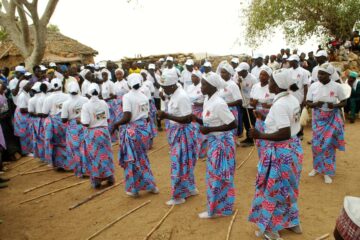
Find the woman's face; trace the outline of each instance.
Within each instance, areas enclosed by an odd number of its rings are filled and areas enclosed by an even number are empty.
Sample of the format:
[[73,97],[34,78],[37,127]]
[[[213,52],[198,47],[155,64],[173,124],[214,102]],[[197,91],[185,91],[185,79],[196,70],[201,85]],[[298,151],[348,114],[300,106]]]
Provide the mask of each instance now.
[[117,71],[115,74],[117,80],[123,80],[123,73],[121,71]]
[[221,71],[221,77],[226,81],[230,80],[231,75],[226,70],[222,68]]
[[196,85],[200,82],[200,80],[197,76],[193,74],[191,77],[192,82],[195,86]]
[[319,81],[323,84],[327,84],[330,80],[330,74],[327,73],[323,71],[319,70],[318,73],[318,77]]
[[260,83],[263,85],[269,84],[268,83],[270,77],[266,71],[261,71],[260,73],[259,80],[260,78]]

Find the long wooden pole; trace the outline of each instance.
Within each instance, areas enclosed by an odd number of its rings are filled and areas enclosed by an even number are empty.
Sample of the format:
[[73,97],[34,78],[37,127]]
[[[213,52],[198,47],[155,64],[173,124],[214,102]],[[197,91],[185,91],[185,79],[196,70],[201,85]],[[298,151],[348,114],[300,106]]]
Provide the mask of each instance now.
[[36,171],[33,171],[21,173],[22,177],[24,175],[28,175],[38,173],[50,171],[55,170],[52,168],[47,168],[49,169],[44,169]]
[[150,155],[154,153],[159,151],[169,145],[167,144],[165,144],[159,147],[159,148],[148,153],[147,155]]
[[82,184],[86,182],[88,182],[88,180],[84,180],[84,181],[79,182],[62,188],[58,189],[55,190],[38,196],[21,202],[20,201],[19,205],[36,200],[43,197],[59,192],[65,190]]
[[46,165],[45,163],[40,165],[39,165],[28,170],[21,172],[9,177],[11,179],[15,177],[23,174],[27,172],[32,171],[36,169]]
[[323,240],[329,237],[331,235],[328,233],[326,234],[325,234],[315,239],[316,240]]
[[251,156],[255,149],[255,147],[252,147],[252,148],[248,155],[246,159],[240,163],[240,165],[235,169],[240,169],[241,168],[243,164],[245,164],[248,159],[250,159]]
[[229,226],[228,229],[226,240],[229,240],[230,238],[230,236],[233,224],[238,213],[238,209],[237,208],[233,216]]
[[28,189],[23,192],[25,194],[27,193],[43,187],[46,186],[50,185],[50,184],[58,182],[64,179],[71,178],[69,177],[74,177],[74,175],[70,175],[63,177],[59,179],[55,180],[39,185],[36,186]]
[[96,194],[91,195],[85,199],[70,207],[69,206],[69,210],[72,210],[84,204],[89,201],[106,192],[120,185],[123,182],[120,182],[112,186],[106,188],[102,190],[95,193]]
[[12,170],[29,162],[35,159],[33,158],[29,158],[31,159],[25,160],[25,161],[13,166],[8,169],[8,170]]
[[169,214],[170,214],[173,209],[174,209],[175,205],[172,205],[172,206],[168,211],[158,223],[147,235],[144,239],[144,240],[148,240],[153,233],[158,229],[165,220]]
[[105,226],[89,237],[86,239],[89,240],[95,238],[97,236],[105,230],[109,228],[119,221],[121,220],[132,213],[148,204],[152,201],[150,200],[147,201],[135,208],[122,215],[110,223]]

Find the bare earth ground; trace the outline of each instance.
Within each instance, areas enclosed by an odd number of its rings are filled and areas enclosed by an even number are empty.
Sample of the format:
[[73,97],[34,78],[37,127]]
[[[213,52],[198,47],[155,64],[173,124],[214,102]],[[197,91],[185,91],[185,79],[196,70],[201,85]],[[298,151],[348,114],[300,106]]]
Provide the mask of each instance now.
[[[0,190],[0,218],[3,222],[0,226],[0,239],[6,240],[29,239],[85,239],[104,226],[123,214],[150,199],[150,204],[133,213],[101,234],[95,239],[143,239],[169,209],[164,203],[170,198],[170,167],[167,146],[150,155],[151,164],[160,192],[159,196],[146,193],[142,193],[140,198],[134,199],[127,197],[124,193],[124,186],[120,185],[74,210],[67,210],[70,206],[84,199],[95,192],[88,182],[20,206],[18,202],[82,181],[74,177],[55,183],[27,194],[23,194],[23,190],[64,176],[66,174],[52,171],[15,177],[9,183],[9,188]],[[360,196],[360,157],[359,137],[360,122],[352,125],[347,124],[346,129],[347,151],[337,153],[337,175],[332,185],[324,185],[322,176],[311,178],[306,175],[312,168],[312,160],[311,147],[305,142],[311,138],[310,128],[306,130],[303,145],[305,153],[299,198],[300,216],[304,232],[301,236],[285,231],[281,232],[283,238],[291,240],[313,239],[327,233],[332,233],[338,215],[345,195]],[[208,220],[199,219],[197,214],[205,209],[206,198],[205,177],[205,162],[199,161],[196,167],[196,179],[200,194],[187,200],[185,204],[176,207],[161,226],[150,239],[179,239],[183,240],[204,239],[225,239],[231,217]],[[240,210],[233,227],[231,239],[257,239],[254,235],[256,227],[247,221],[248,214],[254,192],[254,184],[256,173],[257,155],[255,151],[250,160],[236,172],[236,202],[235,207]],[[4,177],[13,175],[39,165],[39,160],[34,160],[6,173]],[[237,148],[237,164],[243,161],[252,148]],[[152,151],[158,149],[166,144],[165,133],[163,132],[156,140]],[[118,182],[123,179],[123,173],[116,161],[116,178]],[[22,158],[19,162],[26,161]]]

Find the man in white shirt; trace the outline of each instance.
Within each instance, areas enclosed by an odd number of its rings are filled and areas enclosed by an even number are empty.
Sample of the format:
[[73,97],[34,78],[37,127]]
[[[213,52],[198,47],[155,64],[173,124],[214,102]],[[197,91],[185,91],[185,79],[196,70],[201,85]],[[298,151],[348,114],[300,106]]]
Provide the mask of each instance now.
[[182,71],[179,82],[183,85],[185,91],[187,91],[188,87],[192,85],[192,81],[191,78],[193,70],[194,62],[192,59],[188,59],[185,63],[185,69]]
[[10,81],[8,87],[11,92],[12,98],[15,105],[16,105],[17,97],[18,97],[19,87],[20,80],[22,80],[23,76],[26,72],[26,69],[22,66],[20,65],[15,68],[15,77],[11,80]]
[[260,69],[264,64],[263,63],[263,58],[264,58],[263,54],[257,53],[259,54],[254,54],[253,59],[255,67],[254,65],[253,69],[252,67],[251,74],[255,76],[258,81],[259,81]]

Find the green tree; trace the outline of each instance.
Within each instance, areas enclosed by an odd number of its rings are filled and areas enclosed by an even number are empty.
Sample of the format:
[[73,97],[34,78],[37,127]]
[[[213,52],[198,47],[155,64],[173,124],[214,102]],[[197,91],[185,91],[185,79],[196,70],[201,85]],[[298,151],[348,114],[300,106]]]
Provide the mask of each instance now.
[[353,29],[355,25],[360,19],[360,0],[268,0],[252,0],[249,7],[245,13],[247,19],[246,32],[248,42],[252,45],[257,45],[259,41],[272,35],[275,30],[282,29],[287,40],[292,43],[302,43],[309,38],[315,35],[320,37],[325,35],[337,37],[341,39],[348,39],[351,35]]
[[58,26],[53,24],[49,24],[47,27],[48,30],[52,32],[60,32],[60,30]]

